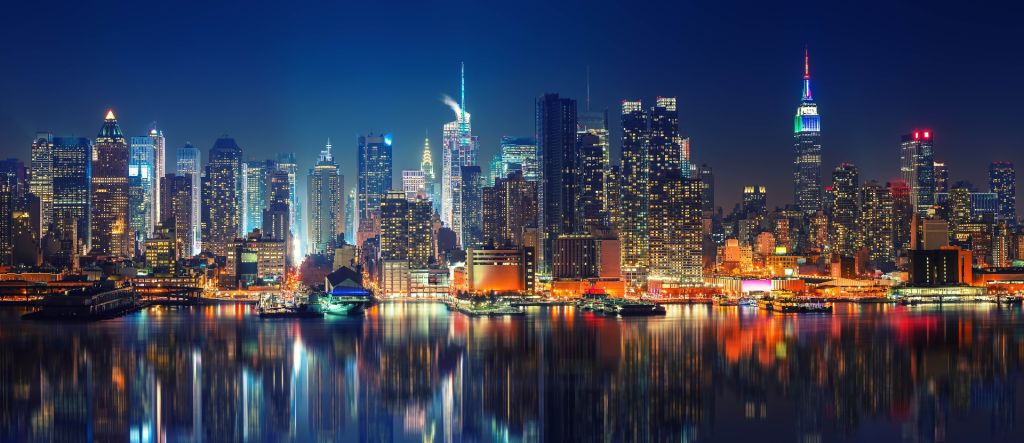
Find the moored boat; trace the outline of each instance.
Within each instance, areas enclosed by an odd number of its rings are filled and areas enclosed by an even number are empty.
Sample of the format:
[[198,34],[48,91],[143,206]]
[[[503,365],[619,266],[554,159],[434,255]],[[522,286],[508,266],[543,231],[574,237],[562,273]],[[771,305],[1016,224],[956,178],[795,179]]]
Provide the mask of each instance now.
[[25,319],[81,321],[89,321],[113,318],[136,310],[144,306],[137,292],[127,287],[118,287],[112,282],[104,281],[90,287],[80,288],[67,291],[61,294],[48,295],[38,302],[39,310],[23,315]]

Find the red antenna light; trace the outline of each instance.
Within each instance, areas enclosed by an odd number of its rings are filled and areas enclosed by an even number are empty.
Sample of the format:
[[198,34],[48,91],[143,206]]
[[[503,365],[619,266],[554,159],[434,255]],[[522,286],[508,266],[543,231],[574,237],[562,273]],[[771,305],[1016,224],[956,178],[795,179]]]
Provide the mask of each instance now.
[[914,139],[916,140],[920,138],[920,134],[919,132],[915,132],[914,135]]
[[931,136],[929,131],[925,131],[924,134],[924,138],[930,138],[930,136]]

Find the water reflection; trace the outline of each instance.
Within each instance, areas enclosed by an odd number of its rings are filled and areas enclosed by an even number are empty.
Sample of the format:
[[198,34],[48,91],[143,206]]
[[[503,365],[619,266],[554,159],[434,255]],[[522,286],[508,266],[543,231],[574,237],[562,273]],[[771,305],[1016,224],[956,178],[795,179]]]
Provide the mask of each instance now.
[[492,441],[734,441],[748,439],[779,441],[1020,441],[1024,434],[1018,427],[1024,350],[1021,308],[947,308],[839,305],[831,316],[772,315],[747,308],[673,305],[665,318],[618,320],[562,308],[536,308],[524,319],[469,319],[435,304],[411,303],[374,306],[363,318],[328,318],[321,321],[259,320],[245,307],[155,308],[121,319],[88,325],[21,323],[16,309],[0,310],[0,441]]

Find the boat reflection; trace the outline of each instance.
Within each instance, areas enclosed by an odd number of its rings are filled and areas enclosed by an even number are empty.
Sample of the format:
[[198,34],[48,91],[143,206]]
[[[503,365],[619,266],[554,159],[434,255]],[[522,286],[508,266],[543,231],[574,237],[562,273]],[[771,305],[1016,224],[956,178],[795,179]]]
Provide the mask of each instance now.
[[386,303],[370,307],[362,318],[332,316],[315,320],[258,321],[252,306],[156,307],[118,319],[92,324],[53,325],[19,321],[19,310],[4,308],[0,319],[0,441],[540,441],[733,441],[753,438],[792,441],[871,440],[914,441],[1020,441],[1024,432],[1016,427],[1024,358],[1021,307],[943,308],[837,304],[832,314],[808,316],[759,312],[755,307],[671,305],[665,317],[623,318],[601,316],[573,307],[530,307],[524,318],[469,318],[432,303]]

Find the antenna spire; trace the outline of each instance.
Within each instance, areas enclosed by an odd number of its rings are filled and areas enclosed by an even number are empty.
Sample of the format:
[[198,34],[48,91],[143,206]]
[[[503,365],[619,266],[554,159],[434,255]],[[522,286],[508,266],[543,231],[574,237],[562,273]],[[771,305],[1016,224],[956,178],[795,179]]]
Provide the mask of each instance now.
[[805,81],[810,79],[809,68],[809,52],[807,47],[805,44],[805,68],[804,77]]
[[461,112],[460,119],[464,121],[465,107],[466,109],[465,96],[465,75],[464,62],[460,62],[460,106]]
[[591,103],[590,96],[590,68],[589,63],[586,67],[586,108],[587,112],[590,112],[590,101]]

